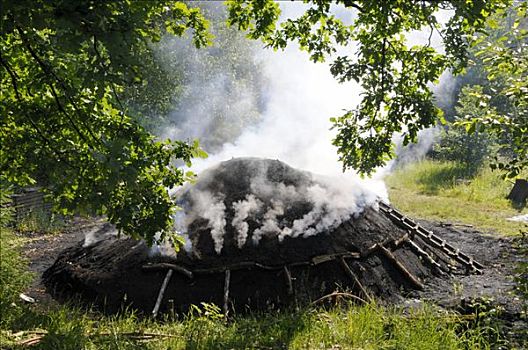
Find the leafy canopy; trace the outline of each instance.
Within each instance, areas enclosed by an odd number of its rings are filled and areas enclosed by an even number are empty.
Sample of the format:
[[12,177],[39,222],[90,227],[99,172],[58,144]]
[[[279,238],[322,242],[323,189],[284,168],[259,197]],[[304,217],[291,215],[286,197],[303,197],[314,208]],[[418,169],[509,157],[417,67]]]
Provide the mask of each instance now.
[[22,186],[38,183],[52,191],[58,207],[70,212],[79,209],[92,213],[105,214],[124,233],[137,237],[145,237],[150,244],[156,232],[163,234],[171,232],[173,213],[176,207],[166,189],[181,184],[187,176],[173,164],[176,158],[189,163],[192,157],[203,155],[196,142],[171,141],[159,141],[137,124],[121,103],[119,96],[125,86],[141,82],[142,61],[151,56],[149,43],[159,41],[164,34],[180,36],[191,30],[195,46],[201,47],[209,43],[208,23],[198,9],[187,7],[184,3],[171,1],[138,2],[134,1],[19,1],[1,1],[0,70],[2,96],[0,130],[0,165],[2,181]]
[[[280,9],[278,4],[271,0],[237,0],[228,2],[230,24],[249,31],[249,37],[255,39],[260,38],[271,48],[282,49],[295,40],[302,49],[308,51],[312,60],[318,62],[332,56],[331,72],[340,81],[354,80],[360,83],[363,90],[359,106],[332,120],[338,132],[333,142],[338,149],[344,168],[353,168],[364,174],[368,174],[393,156],[393,145],[392,140],[396,133],[402,133],[404,145],[415,140],[419,130],[435,125],[442,117],[441,111],[435,107],[430,87],[447,68],[459,74],[467,63],[468,38],[483,28],[486,18],[492,13],[509,5],[509,0],[454,0],[416,1],[338,0],[355,18],[350,26],[331,13],[331,2],[319,0],[305,1],[307,8],[301,16],[278,24]],[[446,52],[439,52],[428,43],[409,47],[404,33],[427,28],[431,33],[438,32],[442,38]],[[435,14],[441,9],[452,10],[452,18],[442,27]],[[345,46],[352,43],[357,44],[351,54],[334,57],[339,46]]]

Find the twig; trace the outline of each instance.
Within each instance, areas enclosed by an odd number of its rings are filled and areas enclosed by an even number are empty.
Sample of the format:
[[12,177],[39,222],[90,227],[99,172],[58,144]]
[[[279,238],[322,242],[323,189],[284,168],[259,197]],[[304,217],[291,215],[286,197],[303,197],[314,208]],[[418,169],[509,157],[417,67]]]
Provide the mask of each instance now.
[[365,304],[368,304],[368,302],[361,298],[355,295],[350,293],[340,292],[333,292],[320,298],[312,302],[311,304],[317,304],[327,299],[338,296],[341,296],[350,298],[355,299]]

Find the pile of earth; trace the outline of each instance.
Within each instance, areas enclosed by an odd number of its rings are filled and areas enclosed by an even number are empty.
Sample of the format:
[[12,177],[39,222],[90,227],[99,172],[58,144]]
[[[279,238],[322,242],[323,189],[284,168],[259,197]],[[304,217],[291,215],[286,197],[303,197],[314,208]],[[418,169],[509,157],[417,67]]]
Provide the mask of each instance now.
[[185,247],[177,254],[158,254],[162,250],[149,247],[143,242],[129,238],[121,239],[111,236],[89,245],[81,242],[63,251],[42,277],[49,292],[58,299],[80,298],[86,302],[97,304],[112,312],[126,305],[145,312],[153,311],[158,298],[161,312],[173,311],[180,312],[203,302],[214,303],[228,310],[263,309],[313,301],[341,291],[359,301],[375,297],[384,302],[396,302],[424,288],[429,281],[444,277],[455,268],[454,262],[439,249],[411,235],[409,230],[399,225],[378,207],[378,197],[358,184],[356,188],[350,188],[293,168],[277,160],[250,158],[239,158],[224,162],[204,172],[193,185],[186,186],[175,195],[183,209],[176,221],[187,239]]

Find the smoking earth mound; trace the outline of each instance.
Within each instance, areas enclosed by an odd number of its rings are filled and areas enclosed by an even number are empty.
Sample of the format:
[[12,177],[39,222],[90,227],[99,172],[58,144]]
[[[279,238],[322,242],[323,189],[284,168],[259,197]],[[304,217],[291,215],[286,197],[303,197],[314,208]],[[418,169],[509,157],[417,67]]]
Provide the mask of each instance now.
[[442,242],[381,202],[378,196],[360,184],[319,177],[290,167],[280,161],[254,158],[239,158],[224,162],[202,173],[196,182],[183,188],[175,194],[182,209],[176,216],[177,228],[186,239],[185,247],[176,254],[171,253],[162,245],[149,248],[144,242],[131,239],[119,239],[112,235],[88,245],[83,241],[65,250],[43,276],[47,289],[57,298],[80,297],[86,301],[104,306],[107,311],[114,311],[125,305],[147,312],[186,311],[191,305],[203,302],[215,303],[227,310],[259,309],[317,300],[340,292],[357,300],[367,300],[374,297],[387,302],[394,302],[418,289],[433,278],[441,278],[461,265],[465,268],[474,268],[472,261]]

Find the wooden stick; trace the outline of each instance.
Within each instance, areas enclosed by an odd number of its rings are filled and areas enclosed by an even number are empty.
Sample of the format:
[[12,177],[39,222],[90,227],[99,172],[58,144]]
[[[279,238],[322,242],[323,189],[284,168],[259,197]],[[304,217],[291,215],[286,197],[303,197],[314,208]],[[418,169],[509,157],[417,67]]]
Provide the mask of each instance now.
[[343,268],[348,276],[350,277],[359,288],[362,294],[366,297],[369,302],[373,301],[372,300],[370,296],[355,274],[349,266],[346,261],[342,256],[340,259],[340,263]]
[[173,269],[169,269],[165,277],[159,292],[155,306],[152,312],[153,319],[154,318],[156,318],[165,292],[165,290],[171,277],[173,273]]
[[415,287],[418,289],[423,290],[424,287],[422,283],[415,276],[410,273],[407,269],[389,250],[384,247],[380,245],[379,248],[382,253],[397,267],[400,271],[413,285]]
[[[159,270],[172,269],[176,272],[183,274],[192,279],[196,274],[207,274],[222,273],[228,270],[236,270],[257,268],[267,270],[282,270],[284,265],[266,265],[251,261],[245,261],[228,265],[209,268],[199,268],[191,270],[188,269],[176,264],[163,262],[164,263],[156,263],[143,265],[141,269],[148,270]],[[297,266],[317,265],[328,261],[332,261],[339,257],[354,258],[356,259],[362,256],[356,252],[341,252],[343,253],[326,254],[313,257],[310,261],[293,262],[288,264],[290,267]]]
[[173,264],[169,263],[157,263],[155,264],[150,264],[142,266],[143,271],[144,270],[163,270],[168,269],[173,270],[179,273],[184,275],[189,278],[193,278],[193,273],[185,268],[178,265]]
[[291,274],[287,266],[285,265],[283,269],[286,281],[287,287],[287,294],[289,295],[293,295],[293,288]]
[[357,300],[365,304],[369,303],[368,302],[361,298],[355,295],[350,293],[340,292],[333,292],[320,298],[312,302],[311,304],[316,304],[320,303],[320,302],[335,296],[342,296],[352,298]]
[[231,273],[230,269],[225,271],[224,290],[224,300],[223,305],[224,317],[227,318],[229,309],[228,310],[229,295],[230,279]]

